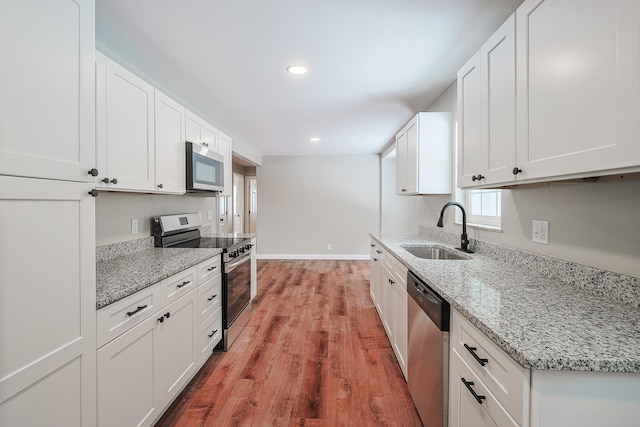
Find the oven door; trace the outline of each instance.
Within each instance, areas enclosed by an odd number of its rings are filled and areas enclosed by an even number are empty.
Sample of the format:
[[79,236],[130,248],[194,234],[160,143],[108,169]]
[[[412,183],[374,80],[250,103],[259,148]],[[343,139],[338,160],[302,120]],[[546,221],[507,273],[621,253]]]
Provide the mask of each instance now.
[[224,328],[228,329],[249,303],[251,298],[251,259],[250,252],[246,252],[243,256],[235,259],[229,262],[224,265],[225,297],[226,303],[223,307],[227,310],[224,314]]
[[186,142],[186,188],[187,192],[209,191],[223,191],[224,187],[224,158],[218,154],[213,152],[207,148],[191,142]]

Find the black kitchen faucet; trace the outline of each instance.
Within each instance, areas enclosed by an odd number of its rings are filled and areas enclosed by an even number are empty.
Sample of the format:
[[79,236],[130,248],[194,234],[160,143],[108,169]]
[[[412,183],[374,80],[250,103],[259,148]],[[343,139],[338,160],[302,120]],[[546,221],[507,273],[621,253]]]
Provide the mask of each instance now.
[[462,212],[462,230],[460,248],[455,248],[461,251],[468,253],[474,253],[468,248],[469,242],[466,229],[466,213],[464,208],[459,202],[452,201],[445,204],[442,209],[437,223],[437,227],[443,227],[443,216],[446,208],[452,205],[458,206]]

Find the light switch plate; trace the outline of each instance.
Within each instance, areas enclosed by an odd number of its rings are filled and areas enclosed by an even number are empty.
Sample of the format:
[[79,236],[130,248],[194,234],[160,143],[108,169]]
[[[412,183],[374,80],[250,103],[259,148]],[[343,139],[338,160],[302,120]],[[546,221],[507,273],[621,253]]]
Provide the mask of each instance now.
[[549,222],[545,221],[533,220],[532,223],[532,241],[537,243],[548,244]]
[[131,222],[131,234],[137,234],[138,232],[138,219],[132,219]]
[[209,210],[208,212],[207,210],[207,216],[208,220],[212,220],[213,218],[213,212]]

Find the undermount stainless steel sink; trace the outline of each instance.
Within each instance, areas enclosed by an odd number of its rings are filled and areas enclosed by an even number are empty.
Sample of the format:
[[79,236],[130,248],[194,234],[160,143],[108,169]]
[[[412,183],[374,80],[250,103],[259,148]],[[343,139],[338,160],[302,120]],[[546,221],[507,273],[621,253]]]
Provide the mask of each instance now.
[[471,258],[460,252],[443,247],[430,245],[431,246],[402,245],[402,247],[410,253],[419,258],[438,260],[467,260]]

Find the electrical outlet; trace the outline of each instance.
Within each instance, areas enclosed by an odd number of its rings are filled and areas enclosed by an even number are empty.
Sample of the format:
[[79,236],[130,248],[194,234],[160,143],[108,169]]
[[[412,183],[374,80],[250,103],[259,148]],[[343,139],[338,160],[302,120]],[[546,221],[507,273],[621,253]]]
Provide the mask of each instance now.
[[332,244],[328,244],[327,248],[330,252],[332,249]]
[[548,244],[548,239],[549,221],[544,221],[532,220],[532,241],[537,243]]
[[213,213],[210,209],[208,212],[207,210],[207,214],[208,220],[212,220],[213,218]]
[[132,219],[131,222],[131,234],[137,234],[138,232],[138,219]]

